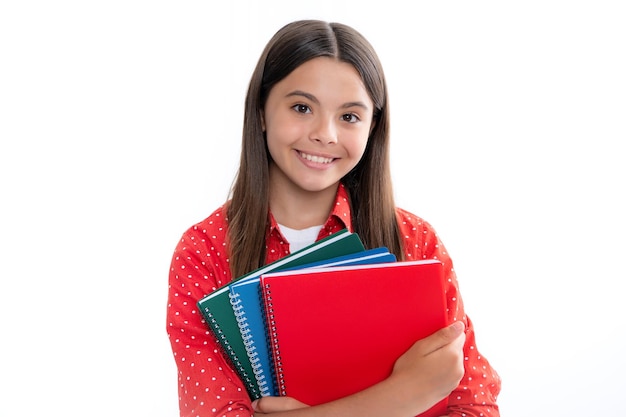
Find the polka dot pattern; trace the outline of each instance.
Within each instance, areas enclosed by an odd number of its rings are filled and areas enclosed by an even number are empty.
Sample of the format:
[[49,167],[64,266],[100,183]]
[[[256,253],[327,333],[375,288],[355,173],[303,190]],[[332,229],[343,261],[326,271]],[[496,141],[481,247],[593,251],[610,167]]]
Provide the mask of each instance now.
[[[207,218],[188,229],[177,244],[172,259],[169,274],[169,285],[166,326],[178,372],[178,385],[180,416],[191,417],[217,416],[222,417],[249,417],[253,415],[251,403],[243,384],[221,350],[219,343],[210,332],[196,304],[200,298],[231,281],[226,241],[227,220],[224,207],[220,207]],[[465,313],[451,259],[431,226],[418,217],[398,208],[398,216],[407,259],[440,259],[446,268],[448,312],[450,320],[462,320],[466,323],[465,376],[459,386],[449,397],[449,416],[499,416],[496,398],[500,389],[500,378],[476,347],[472,323]],[[340,187],[333,212],[320,232],[318,240],[344,228],[352,229],[348,199],[344,188]],[[289,253],[289,244],[282,235],[274,219],[270,216],[270,226],[266,239],[267,262],[273,262]]]

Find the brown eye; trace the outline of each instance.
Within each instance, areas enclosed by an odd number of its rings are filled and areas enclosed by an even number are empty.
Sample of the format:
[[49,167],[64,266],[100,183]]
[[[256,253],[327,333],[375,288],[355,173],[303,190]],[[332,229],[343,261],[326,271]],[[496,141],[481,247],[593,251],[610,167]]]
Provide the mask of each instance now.
[[342,120],[351,123],[355,123],[360,120],[356,115],[349,113],[348,114],[344,114],[342,117]]
[[292,107],[295,111],[296,111],[300,113],[310,113],[310,109],[307,105],[301,104],[297,104]]

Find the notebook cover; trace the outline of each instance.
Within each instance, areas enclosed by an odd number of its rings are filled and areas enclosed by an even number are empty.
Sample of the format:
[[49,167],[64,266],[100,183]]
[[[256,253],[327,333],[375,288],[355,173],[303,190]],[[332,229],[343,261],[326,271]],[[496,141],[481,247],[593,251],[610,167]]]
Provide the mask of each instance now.
[[244,383],[250,397],[256,399],[261,397],[260,390],[253,372],[230,300],[230,286],[235,282],[252,279],[262,273],[291,267],[364,250],[363,245],[358,235],[343,229],[300,250],[234,280],[199,300],[197,304],[210,329],[218,340],[224,353]]
[[[396,360],[415,342],[446,326],[446,305],[441,262],[434,260],[308,269],[265,274],[261,276],[261,285],[270,332],[270,340],[280,395],[288,395],[310,405],[320,404],[355,393],[385,379],[390,374]],[[419,416],[427,417],[446,415],[447,398]]]
[[[260,276],[254,278],[233,283],[230,287],[231,295],[230,299],[232,306],[252,369],[253,373],[262,396],[272,396],[279,395],[275,381],[274,369],[266,329],[265,315],[262,297],[259,285]],[[387,247],[382,247],[311,263],[296,267],[297,269],[343,265],[370,264],[396,261],[395,255],[389,253]]]

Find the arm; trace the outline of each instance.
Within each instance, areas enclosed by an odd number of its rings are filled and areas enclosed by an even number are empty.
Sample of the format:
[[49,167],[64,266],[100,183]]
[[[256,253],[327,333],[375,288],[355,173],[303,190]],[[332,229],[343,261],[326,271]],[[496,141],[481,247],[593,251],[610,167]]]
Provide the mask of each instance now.
[[463,374],[463,355],[462,348],[465,340],[462,321],[456,323],[418,342],[396,361],[392,374],[385,380],[371,387],[353,395],[331,402],[313,407],[308,407],[292,398],[266,397],[254,402],[255,416],[271,416],[278,412],[284,417],[324,416],[328,417],[341,416],[377,417],[383,415],[391,417],[411,417],[425,411],[437,402],[447,396],[458,384]]
[[478,417],[482,416],[499,417],[499,410],[497,400],[501,385],[501,380],[498,374],[485,357],[480,352],[477,346],[473,323],[466,313],[459,285],[450,255],[432,227],[428,223],[405,212],[403,226],[405,226],[403,234],[408,237],[411,233],[409,228],[414,228],[414,235],[423,237],[416,241],[417,244],[407,246],[415,249],[409,253],[415,259],[440,259],[444,265],[446,280],[446,294],[448,309],[448,322],[463,321],[465,325],[464,364],[465,373],[459,384],[449,397],[448,406],[448,415],[456,417]]
[[186,231],[174,252],[170,266],[167,312],[167,331],[178,372],[178,389],[180,416],[252,416],[250,400],[243,384],[236,373],[221,353],[221,347],[204,321],[196,303],[199,299],[230,280],[230,273],[227,267],[227,255],[223,249],[224,229],[213,217],[210,222],[205,222]]

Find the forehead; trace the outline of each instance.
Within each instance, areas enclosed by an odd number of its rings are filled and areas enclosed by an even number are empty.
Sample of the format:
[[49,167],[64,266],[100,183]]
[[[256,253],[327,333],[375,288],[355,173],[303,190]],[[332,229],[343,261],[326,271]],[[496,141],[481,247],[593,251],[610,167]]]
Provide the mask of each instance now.
[[291,73],[272,88],[272,92],[283,94],[288,94],[293,90],[301,90],[314,95],[319,95],[330,98],[341,99],[341,97],[347,101],[366,101],[371,104],[368,92],[359,73],[351,64],[328,57],[317,57],[305,62],[295,69]]

